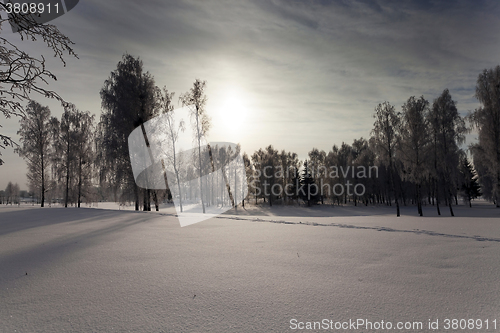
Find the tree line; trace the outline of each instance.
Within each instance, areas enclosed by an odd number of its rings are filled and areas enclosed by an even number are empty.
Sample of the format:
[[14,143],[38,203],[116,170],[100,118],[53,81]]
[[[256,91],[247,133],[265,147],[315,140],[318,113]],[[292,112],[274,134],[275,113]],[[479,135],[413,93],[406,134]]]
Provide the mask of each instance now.
[[[387,101],[375,106],[373,128],[368,139],[355,139],[352,144],[343,143],[339,146],[335,145],[327,152],[313,148],[305,161],[299,161],[296,153],[276,150],[272,145],[257,151],[251,156],[244,156],[249,182],[249,190],[256,202],[267,202],[272,206],[274,202],[304,201],[309,205],[316,203],[344,204],[348,202],[368,204],[387,204],[396,206],[396,214],[400,216],[400,205],[416,205],[419,216],[423,215],[422,206],[425,202],[436,207],[437,213],[441,216],[441,206],[446,205],[453,217],[453,205],[458,203],[459,195],[470,205],[472,199],[482,196],[500,207],[500,66],[493,69],[483,71],[478,77],[475,96],[482,105],[465,117],[460,116],[455,103],[447,88],[431,103],[422,96],[418,97],[412,96],[403,104],[400,111],[396,111],[396,107]],[[465,142],[465,135],[473,129],[477,130],[478,142],[469,146],[472,162],[462,146]],[[377,169],[376,175],[366,175],[366,170],[373,166]],[[356,186],[362,186],[363,191],[355,191]],[[341,190],[335,191],[336,186]]]
[[[382,204],[395,205],[398,216],[400,205],[415,205],[420,216],[424,202],[436,206],[439,215],[443,206],[447,206],[451,215],[460,195],[468,202],[481,195],[499,205],[500,188],[500,66],[480,73],[476,87],[476,96],[482,106],[462,118],[447,88],[431,103],[422,96],[408,98],[399,111],[388,101],[375,106],[373,128],[368,139],[360,138],[349,144],[333,145],[329,152],[313,148],[305,161],[299,161],[297,153],[277,150],[271,145],[250,155],[243,154],[248,190],[247,201],[274,203],[288,203],[303,201],[309,204]],[[66,104],[60,120],[51,116],[49,109],[32,100],[28,105],[19,132],[21,143],[17,150],[27,161],[30,190],[36,192],[43,206],[45,201],[60,201],[65,205],[111,199],[116,202],[134,202],[135,209],[151,210],[152,202],[158,210],[159,202],[173,198],[170,190],[143,189],[137,186],[131,167],[127,139],[132,130],[158,115],[170,115],[170,121],[165,129],[168,140],[175,141],[179,132],[184,130],[183,122],[173,123],[174,93],[156,86],[154,78],[149,72],[144,72],[142,61],[126,53],[101,88],[102,113],[98,123],[89,111],[83,112],[71,104]],[[213,155],[202,143],[208,132],[211,124],[205,109],[206,100],[206,82],[197,79],[190,90],[179,97],[179,104],[191,106],[191,123],[194,129],[193,137],[198,150],[196,163],[191,163],[184,172],[198,175],[200,179],[208,163],[202,162],[209,155],[212,160],[229,154],[218,148]],[[465,136],[472,128],[478,131],[478,142],[470,146],[471,161],[462,147],[465,141]],[[219,200],[201,196],[203,208]],[[174,194],[186,200],[191,199],[178,187]],[[175,156],[181,156],[173,151],[175,178],[179,179]],[[206,186],[214,186],[200,181],[197,187],[201,194]],[[234,198],[226,197],[226,203],[234,202]],[[239,146],[230,154],[241,153]]]
[[[244,155],[245,171],[249,186],[249,199],[266,201],[272,204],[277,201],[306,200],[309,205],[318,202],[386,203],[397,207],[401,204],[415,204],[420,215],[422,203],[426,200],[440,211],[440,204],[447,205],[453,215],[452,202],[457,203],[457,194],[461,194],[467,202],[480,195],[500,206],[500,69],[498,65],[479,74],[476,84],[476,97],[482,105],[463,119],[456,111],[456,106],[447,90],[431,104],[423,98],[410,97],[399,112],[387,101],[375,107],[375,123],[369,139],[357,139],[351,144],[334,145],[328,153],[313,148],[306,161],[299,161],[296,153],[276,150],[271,146],[257,151],[251,157]],[[11,41],[0,36],[1,71],[0,113],[6,117],[17,116],[22,118],[20,132],[21,146],[8,136],[0,133],[0,150],[12,145],[28,162],[28,180],[31,194],[43,205],[45,201],[79,205],[83,201],[89,202],[103,200],[134,201],[137,210],[140,204],[146,209],[150,209],[152,196],[154,202],[171,197],[170,191],[151,191],[138,188],[133,180],[126,144],[126,138],[130,130],[159,114],[172,114],[174,93],[156,87],[152,75],[143,72],[142,61],[126,54],[101,89],[103,114],[97,123],[95,117],[88,112],[83,112],[43,85],[57,78],[48,70],[43,56],[30,56]],[[19,32],[20,40],[31,41],[41,39],[65,66],[64,54],[77,57],[72,47],[73,42],[51,24],[29,24],[27,28]],[[180,103],[194,105],[192,115],[197,122],[198,168],[189,172],[201,174],[202,147],[200,139],[206,135],[211,123],[205,111],[205,83],[197,79],[191,90],[180,96]],[[31,100],[32,92],[58,100],[65,109],[60,119],[51,116],[49,108]],[[326,183],[332,188],[348,181],[354,186],[362,184],[365,190],[362,195],[347,191],[337,196],[332,190],[326,195],[315,195]],[[469,146],[472,162],[461,148],[466,130],[475,129],[478,134],[478,143]],[[345,172],[345,168],[376,165],[379,172],[376,178]],[[5,190],[0,192],[2,201],[17,197],[16,184],[9,184]],[[287,187],[287,193],[275,195],[266,191],[280,184]],[[181,130],[181,123],[171,127],[171,139]],[[334,178],[327,167],[344,167]],[[23,22],[29,18],[14,14],[16,22]],[[272,176],[268,179],[268,172],[281,168],[281,172],[271,172]],[[0,26],[9,19],[5,17],[0,20]],[[26,108],[22,102],[30,102]],[[464,120],[470,125],[465,127]]]
[[94,116],[88,111],[83,112],[79,110],[72,104],[66,104],[61,119],[52,116],[49,108],[41,105],[35,101],[30,101],[25,110],[26,116],[20,123],[19,133],[21,145],[15,149],[26,161],[28,169],[27,175],[29,191],[35,193],[43,208],[46,200],[50,202],[56,201],[64,203],[65,208],[70,204],[77,204],[79,208],[83,198],[92,199],[92,193],[93,163],[95,163],[95,152],[93,148],[94,134]]
[[[83,112],[71,103],[64,103],[64,111],[60,119],[51,115],[51,110],[35,101],[30,101],[24,111],[25,116],[20,121],[20,144],[15,150],[27,161],[29,190],[34,193],[43,208],[46,202],[61,202],[66,207],[73,204],[79,207],[82,202],[89,202],[111,200],[117,202],[134,202],[136,211],[141,207],[145,210],[151,210],[152,200],[158,210],[160,201],[171,198],[170,190],[162,191],[139,188],[136,184],[131,166],[127,138],[134,128],[159,115],[174,112],[173,94],[165,88],[161,89],[155,85],[154,77],[143,69],[143,64],[141,60],[126,53],[104,84],[100,92],[103,111],[99,121],[88,111]],[[206,98],[204,91],[206,86],[205,81],[195,80],[192,89],[179,97],[181,104],[191,106],[191,115],[195,125],[199,154],[198,158],[201,166],[201,141],[206,135],[210,126],[210,120],[205,110]]]
[[19,204],[20,202],[20,198],[26,198],[29,194],[25,191],[20,191],[19,185],[17,183],[13,184],[12,182],[9,182],[5,189],[6,190],[0,190],[0,204],[12,205],[13,204]]

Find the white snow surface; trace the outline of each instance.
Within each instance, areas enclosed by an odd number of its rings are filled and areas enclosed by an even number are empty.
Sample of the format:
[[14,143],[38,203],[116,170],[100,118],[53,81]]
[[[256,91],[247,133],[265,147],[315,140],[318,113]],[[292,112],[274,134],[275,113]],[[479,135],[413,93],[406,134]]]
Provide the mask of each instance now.
[[[181,229],[173,205],[161,208],[160,212],[137,212],[109,203],[99,203],[98,208],[0,207],[0,332],[286,332],[291,331],[324,332],[337,330],[293,330],[289,321],[306,322],[327,320],[342,321],[365,319],[374,322],[423,322],[423,330],[389,330],[393,332],[429,332],[428,321],[438,320],[442,333],[445,319],[489,319],[490,328],[457,330],[461,332],[494,332],[500,330],[500,210],[483,203],[454,207],[456,217],[451,217],[446,206],[441,208],[442,216],[438,217],[433,206],[424,206],[424,217],[417,216],[415,207],[403,207],[401,218],[395,217],[395,207],[343,207],[247,206]],[[362,327],[359,332],[373,331]],[[496,331],[491,325],[496,318]]]

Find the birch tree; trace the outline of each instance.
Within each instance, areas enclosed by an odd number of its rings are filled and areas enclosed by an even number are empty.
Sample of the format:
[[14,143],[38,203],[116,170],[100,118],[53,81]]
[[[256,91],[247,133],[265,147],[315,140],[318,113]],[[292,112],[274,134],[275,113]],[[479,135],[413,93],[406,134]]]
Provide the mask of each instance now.
[[[472,146],[471,149],[477,169],[480,178],[485,183],[483,189],[486,197],[491,197],[495,203],[496,207],[500,207],[500,66],[496,66],[495,68],[483,71],[478,77],[475,96],[482,105],[468,116],[473,128],[477,130],[478,134],[478,143]],[[486,191],[490,187],[487,181],[491,181],[491,195]]]
[[174,108],[172,101],[174,94],[169,92],[165,86],[163,90],[157,89],[157,98],[159,102],[160,112],[161,114],[165,114],[166,120],[166,124],[165,133],[168,139],[168,146],[171,150],[165,155],[169,157],[169,163],[173,168],[176,179],[179,196],[180,211],[183,212],[182,200],[182,196],[180,176],[180,161],[176,147],[178,143],[179,135],[180,132],[184,132],[185,128],[185,124],[183,118],[176,124],[174,114]]
[[205,213],[205,207],[202,176],[203,171],[202,162],[202,153],[201,148],[203,139],[205,138],[211,126],[210,119],[206,111],[206,106],[207,98],[205,94],[206,85],[206,81],[203,81],[196,79],[190,91],[185,93],[180,96],[180,100],[183,106],[189,106],[191,119],[194,133],[193,133],[198,153],[198,167],[200,187],[200,195],[203,213]]
[[397,131],[400,125],[400,115],[396,112],[394,107],[388,102],[383,102],[376,107],[374,116],[375,120],[372,134],[374,138],[375,148],[381,161],[388,169],[388,173],[389,189],[390,193],[389,198],[389,203],[394,196],[398,218],[400,215],[400,210],[398,197],[395,191],[394,182],[394,161],[398,137],[397,136]]
[[[101,116],[101,127],[103,158],[102,165],[103,173],[114,188],[115,196],[117,190],[134,191],[135,209],[139,210],[139,189],[135,183],[130,162],[128,147],[128,136],[134,129],[155,116],[156,109],[155,90],[155,84],[152,75],[144,71],[142,61],[126,53],[115,69],[109,76],[100,92],[102,103],[103,112]],[[144,189],[144,210],[148,210],[149,189]]]
[[[460,155],[460,150],[459,145],[465,142],[465,134],[467,130],[465,126],[465,122],[459,114],[454,101],[452,99],[448,89],[445,89],[441,95],[435,100],[432,107],[429,111],[428,117],[428,121],[432,135],[432,143],[434,162],[435,177],[437,177],[438,182],[443,188],[443,192],[446,197],[446,201],[449,207],[451,216],[454,216],[452,205],[452,198],[454,189],[459,185],[454,182],[458,175],[458,171]],[[439,200],[436,198],[438,210],[438,214],[440,214],[439,207]],[[438,187],[435,194],[439,193]]]
[[425,165],[425,156],[428,145],[428,125],[425,117],[429,107],[429,102],[422,96],[417,99],[412,95],[403,106],[402,119],[400,126],[400,135],[399,148],[398,152],[405,168],[407,177],[415,184],[415,190],[418,214],[422,217],[422,202],[421,187],[424,176],[426,170]]
[[74,125],[74,129],[75,151],[74,155],[76,165],[75,165],[77,193],[77,206],[80,208],[82,197],[86,197],[87,201],[90,199],[93,175],[92,174],[93,169],[92,167],[95,153],[93,149],[94,129],[94,115],[91,115],[89,111],[83,112],[77,109],[73,117]]
[[28,171],[27,177],[31,187],[40,193],[41,203],[41,207],[44,207],[46,189],[47,173],[49,167],[52,129],[50,124],[51,116],[50,108],[45,107],[34,101],[30,101],[25,110],[26,117],[20,121],[20,128],[17,133],[20,137],[20,141],[21,145],[15,150],[27,161]]
[[[46,85],[51,81],[56,80],[56,76],[47,68],[47,64],[43,55],[33,56],[22,50],[20,44],[26,45],[37,40],[42,40],[53,54],[65,65],[64,55],[66,54],[72,57],[77,57],[73,49],[73,42],[58,30],[56,26],[49,24],[32,24],[30,16],[12,13],[10,18],[20,25],[29,27],[16,34],[20,39],[16,42],[0,36],[0,113],[6,118],[17,116],[23,118],[30,117],[24,103],[29,102],[33,97],[34,93],[46,97],[56,99],[64,105],[65,101],[59,94],[51,90],[47,89]],[[16,145],[11,137],[4,135],[0,133],[0,149]],[[3,15],[0,19],[0,32],[8,21],[7,15]],[[0,3],[0,9],[5,9],[5,3]],[[4,163],[0,157],[0,166]]]

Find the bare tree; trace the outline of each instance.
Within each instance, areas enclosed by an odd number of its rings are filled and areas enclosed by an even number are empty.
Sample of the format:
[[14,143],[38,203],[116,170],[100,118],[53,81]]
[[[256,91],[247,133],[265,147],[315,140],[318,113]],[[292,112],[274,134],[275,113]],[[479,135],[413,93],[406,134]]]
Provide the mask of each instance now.
[[91,171],[91,167],[93,156],[92,146],[93,126],[94,116],[89,111],[83,112],[77,109],[75,105],[71,104],[67,104],[65,108],[60,121],[54,118],[51,120],[53,131],[53,142],[55,153],[52,160],[54,165],[59,183],[64,182],[64,204],[66,208],[69,202],[76,203],[80,207],[82,192],[88,192],[90,185]]
[[[247,196],[247,198],[249,193],[250,195],[250,190],[251,184],[249,180],[253,178],[253,171],[252,164],[250,160],[250,159],[246,153],[244,153],[242,157],[245,169],[245,175],[247,180],[247,189],[246,187]],[[244,194],[245,190],[242,186],[242,203],[243,209],[245,206],[245,200],[246,198]]]
[[[0,36],[0,113],[7,118],[14,116],[24,117],[28,116],[24,108],[23,102],[27,102],[32,98],[32,94],[36,93],[49,98],[54,98],[64,105],[65,101],[59,94],[44,87],[50,80],[56,80],[56,76],[46,68],[46,61],[43,55],[37,56],[31,56],[21,49],[14,43]],[[41,39],[54,54],[66,65],[63,55],[66,53],[71,56],[77,57],[72,47],[74,43],[53,25],[49,24],[33,24],[31,15],[11,14],[10,19],[15,21],[20,25],[28,27],[19,32],[20,41],[35,41]],[[0,134],[0,148],[16,145],[10,136]],[[0,31],[8,20],[4,14],[0,20]],[[0,9],[5,9],[5,3],[0,3]],[[4,163],[0,157],[0,165]]]
[[179,134],[180,132],[184,132],[185,128],[185,124],[183,118],[176,124],[174,114],[174,107],[172,103],[172,99],[175,93],[169,93],[165,86],[162,93],[161,89],[157,89],[157,97],[160,109],[160,114],[164,114],[166,118],[166,126],[165,130],[168,141],[168,147],[171,148],[169,152],[165,152],[169,159],[169,164],[173,167],[176,179],[179,196],[180,211],[183,212],[182,200],[182,195],[180,179],[180,171],[179,169],[180,159],[177,155],[176,145],[178,144]]
[[50,108],[41,106],[38,102],[30,101],[25,111],[26,117],[20,121],[20,130],[17,132],[20,136],[21,145],[15,151],[27,161],[28,169],[28,180],[34,188],[38,189],[41,195],[41,207],[44,207],[45,196],[46,188],[47,172],[49,165],[50,143],[52,131],[50,123]]
[[415,186],[417,207],[419,215],[423,215],[422,209],[421,186],[424,176],[426,170],[425,165],[425,156],[428,145],[428,129],[425,115],[428,111],[429,103],[423,96],[417,99],[413,95],[403,106],[402,120],[399,132],[400,132],[399,152],[402,161],[406,169],[407,174],[410,181],[414,182]]
[[6,204],[9,204],[9,202],[12,206],[13,200],[14,185],[13,183],[9,181],[9,182],[5,189],[5,196]]
[[87,201],[90,199],[90,192],[92,185],[92,165],[94,157],[93,145],[94,123],[94,115],[91,115],[89,111],[83,112],[75,108],[75,113],[72,117],[74,129],[73,135],[74,139],[74,146],[75,170],[77,178],[77,205],[80,207],[82,196],[86,197]]
[[206,136],[210,128],[210,119],[205,110],[207,98],[205,94],[206,82],[196,79],[190,91],[180,96],[180,100],[183,106],[189,106],[190,110],[191,120],[193,124],[194,132],[194,138],[197,144],[199,168],[200,188],[200,195],[203,213],[205,213],[205,207],[202,176],[203,169],[202,164],[201,142]]
[[[348,144],[343,141],[340,147],[337,152],[337,157],[338,167],[346,171],[352,162],[352,147]],[[345,175],[342,171],[339,176],[341,184],[345,184],[349,176],[348,171]],[[343,203],[347,205],[348,191],[343,191]]]
[[327,174],[326,161],[326,152],[322,150],[320,152],[317,148],[313,148],[308,154],[309,158],[308,165],[309,168],[312,172],[312,177],[314,181],[318,187],[320,192],[320,198],[321,204],[324,204],[324,200],[322,184],[326,181]]
[[256,203],[257,205],[259,196],[262,196],[265,202],[264,190],[263,189],[265,181],[263,170],[265,166],[266,161],[266,155],[262,148],[252,154],[251,159],[255,175],[252,177],[253,179],[251,183],[254,190],[255,205]]
[[397,132],[400,122],[400,115],[396,112],[394,107],[389,102],[385,102],[378,105],[375,109],[374,119],[376,118],[372,132],[374,138],[375,148],[382,163],[388,167],[388,173],[389,189],[390,193],[389,198],[390,203],[392,199],[391,196],[393,196],[395,200],[398,218],[400,215],[400,210],[398,197],[395,192],[394,181],[394,161],[396,149],[397,137]]
[[[476,97],[482,105],[469,115],[468,117],[473,127],[477,129],[479,142],[471,147],[474,158],[474,164],[476,164],[480,179],[483,184],[484,193],[486,197],[491,197],[496,204],[496,207],[500,207],[500,66],[497,66],[493,69],[485,70],[479,75],[476,86]],[[488,191],[491,186],[491,195]]]
[[[287,203],[290,197],[287,193],[291,192],[286,190],[291,186],[293,187],[293,180],[295,174],[295,170],[299,169],[298,163],[299,163],[298,159],[298,155],[296,153],[288,152],[282,150],[278,157],[281,175],[281,180],[282,184],[283,194],[284,203]],[[293,191],[291,196],[293,198]]]
[[[335,198],[337,199],[337,203],[340,204],[340,200],[338,196],[334,195],[334,191],[333,190],[338,180],[336,177],[332,177],[333,175],[328,174],[327,181],[327,183],[322,185],[328,189],[327,193],[328,193],[329,197],[331,200],[332,208],[335,202]],[[332,168],[338,165],[337,161],[338,162],[337,158],[338,152],[338,148],[336,145],[332,145],[332,150],[330,150],[326,156],[325,160],[325,164],[328,168]]]
[[[465,126],[465,122],[459,114],[454,101],[452,99],[448,89],[445,89],[441,95],[434,101],[433,106],[429,111],[427,118],[433,138],[434,162],[435,175],[438,179],[438,183],[442,184],[444,193],[449,207],[451,216],[454,216],[452,205],[453,190],[459,185],[454,183],[454,179],[458,177],[458,169],[460,161],[460,151],[459,147],[465,140],[465,134],[467,130]],[[437,198],[438,211],[439,214],[439,201]],[[438,187],[435,194],[439,193]]]
[[65,109],[60,122],[60,126],[59,135],[57,139],[57,144],[59,153],[58,155],[62,158],[61,171],[64,175],[65,192],[64,199],[64,206],[67,207],[69,199],[70,179],[73,179],[72,169],[74,169],[74,163],[75,159],[74,152],[75,148],[74,135],[74,116],[76,112],[76,109],[74,105],[68,105]]
[[[143,123],[154,117],[156,111],[155,88],[154,80],[151,74],[143,72],[143,64],[141,60],[126,53],[111,74],[100,91],[103,111],[100,122],[102,149],[102,162],[103,174],[116,190],[133,191],[135,200],[135,209],[139,211],[139,190],[135,182],[131,166],[127,141],[130,133],[138,126],[143,127]],[[144,210],[148,210],[150,190],[144,189]]]

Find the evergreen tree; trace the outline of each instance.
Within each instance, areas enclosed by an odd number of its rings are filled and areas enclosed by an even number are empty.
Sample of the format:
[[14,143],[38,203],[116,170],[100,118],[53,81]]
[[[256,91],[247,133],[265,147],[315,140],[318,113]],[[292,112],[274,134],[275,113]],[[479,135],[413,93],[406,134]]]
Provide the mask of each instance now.
[[478,179],[477,173],[473,166],[464,154],[461,158],[460,167],[460,172],[462,184],[461,185],[461,191],[463,199],[469,204],[469,207],[471,207],[471,200],[477,198],[481,196],[481,191]]
[[311,173],[309,166],[309,162],[306,160],[304,163],[304,167],[300,175],[300,181],[299,196],[302,200],[306,201],[308,206],[319,203],[320,198],[320,191],[318,186],[315,182],[314,178]]
[[[309,162],[308,166],[310,170],[315,183],[320,184],[320,186],[326,182],[327,175],[326,160],[326,152],[322,150],[320,151],[314,147],[308,154],[309,156]],[[324,199],[322,194],[320,192],[320,200],[323,205]]]
[[300,165],[296,166],[298,167],[292,170],[292,174],[291,178],[292,182],[291,183],[291,188],[287,192],[292,194],[291,196],[292,200],[298,200],[299,196],[300,182],[300,176],[299,169]]

